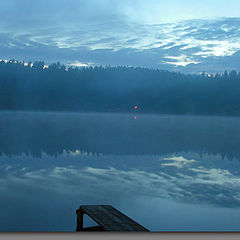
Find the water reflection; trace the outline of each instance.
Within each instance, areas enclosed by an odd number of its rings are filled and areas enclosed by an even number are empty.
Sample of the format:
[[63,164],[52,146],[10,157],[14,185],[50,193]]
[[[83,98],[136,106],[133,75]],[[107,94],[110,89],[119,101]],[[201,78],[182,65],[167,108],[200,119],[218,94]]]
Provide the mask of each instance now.
[[240,195],[240,163],[238,157],[237,143],[239,136],[238,118],[174,117],[140,116],[135,120],[130,115],[78,114],[72,114],[12,113],[1,113],[0,123],[3,127],[0,133],[1,150],[0,165],[0,190],[1,194],[0,203],[1,208],[0,225],[0,231],[75,231],[75,209],[82,204],[111,204],[118,208],[141,224],[153,231],[201,231],[232,230],[239,231]]
[[107,191],[112,194],[111,198],[118,197],[119,194],[129,194],[133,196],[139,195],[158,197],[193,203],[203,203],[217,206],[234,208],[240,206],[240,181],[239,162],[234,160],[232,165],[224,166],[228,160],[220,160],[214,156],[204,156],[204,159],[192,154],[193,159],[183,152],[184,156],[173,156],[169,157],[159,156],[125,156],[120,158],[116,156],[75,156],[65,153],[58,160],[53,163],[51,158],[47,157],[36,164],[37,160],[30,157],[24,156],[19,157],[10,161],[1,160],[1,189],[6,192],[4,181],[8,183],[12,179],[25,182],[28,181],[36,185],[42,186],[55,191],[64,191],[66,195],[80,190],[83,193],[96,195],[98,191]]
[[218,154],[229,159],[240,156],[240,149],[238,146],[240,139],[240,118],[212,117],[169,116],[139,115],[134,120],[133,116],[126,114],[106,114],[42,113],[0,112],[0,153],[10,156],[25,153],[39,158],[43,152],[53,156],[61,155],[64,150],[75,152],[76,150],[93,153],[134,155],[153,154],[165,154],[175,152],[182,152],[193,151],[202,154],[206,153],[213,154]]
[[[74,231],[75,221],[74,210],[81,204],[111,204],[121,209],[145,226],[152,230],[214,230],[239,230],[236,219],[226,224],[225,220],[219,221],[219,213],[229,215],[233,208],[239,215],[240,193],[240,182],[239,165],[239,161],[234,160],[233,165],[227,160],[220,160],[219,157],[206,155],[203,159],[193,153],[174,156],[121,156],[100,156],[74,155],[65,153],[56,159],[45,155],[43,159],[35,159],[24,155],[12,158],[6,156],[1,160],[0,191],[4,194],[0,201],[4,215],[16,217],[16,222],[11,220],[11,224],[5,221],[10,218],[0,218],[0,230],[8,231]],[[169,209],[169,218],[172,222],[172,209],[174,209],[175,226],[162,218],[168,214],[164,209],[164,215],[155,216],[155,211],[163,211],[163,207]],[[218,225],[200,221],[208,216],[218,219]],[[144,198],[149,204],[147,208],[143,209],[139,201]],[[37,208],[41,212],[39,217],[34,217]],[[148,208],[155,201],[154,211]],[[181,225],[180,218],[185,221],[186,225]],[[190,217],[191,212],[195,212],[195,218]],[[184,208],[186,217],[182,216]],[[142,214],[139,214],[140,208]]]

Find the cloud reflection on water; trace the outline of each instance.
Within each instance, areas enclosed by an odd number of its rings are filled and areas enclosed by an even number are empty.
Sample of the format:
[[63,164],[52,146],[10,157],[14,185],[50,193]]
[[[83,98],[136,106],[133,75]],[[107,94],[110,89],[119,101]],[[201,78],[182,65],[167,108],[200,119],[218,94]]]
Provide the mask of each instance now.
[[[2,166],[2,170],[8,173],[1,176],[1,189],[5,191],[9,190],[9,184],[34,186],[42,189],[55,191],[60,193],[74,196],[81,188],[81,197],[86,197],[90,195],[97,196],[101,199],[108,193],[117,199],[121,196],[129,197],[149,196],[175,200],[188,203],[213,205],[219,207],[238,208],[240,203],[240,177],[239,173],[234,173],[234,169],[231,164],[227,170],[217,163],[219,159],[212,160],[208,155],[204,156],[205,160],[199,161],[181,155],[168,157],[160,156],[139,156],[134,157],[122,156],[122,161],[116,160],[113,155],[106,161],[107,156],[87,156],[86,160],[80,156],[69,156],[65,154],[65,165],[58,163],[51,165],[44,162],[43,166],[34,167],[34,165],[27,166],[26,162],[34,161],[29,157],[18,164]],[[96,161],[100,162],[99,166],[95,166]],[[239,165],[238,161],[235,160],[235,164]],[[170,159],[171,163],[165,163]],[[132,160],[128,163],[128,158]],[[71,159],[68,164],[68,158]],[[155,162],[155,165],[150,163]]]

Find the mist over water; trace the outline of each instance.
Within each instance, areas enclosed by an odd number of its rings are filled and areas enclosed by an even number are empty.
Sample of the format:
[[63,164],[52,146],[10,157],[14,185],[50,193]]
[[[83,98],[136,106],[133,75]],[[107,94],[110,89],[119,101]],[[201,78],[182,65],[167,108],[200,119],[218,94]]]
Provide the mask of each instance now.
[[176,152],[183,152],[193,151],[201,154],[205,153],[214,154],[218,154],[229,159],[240,156],[240,150],[238,146],[240,139],[240,118],[236,117],[220,117],[186,116],[137,114],[85,113],[29,112],[12,112],[0,112],[0,126],[2,126],[0,133],[0,153],[7,155],[17,155],[24,153],[37,157],[41,157],[42,153],[55,156],[62,154],[64,150],[68,152],[80,151],[95,154],[133,155],[166,154]]
[[152,231],[201,231],[232,230],[239,231],[240,179],[239,145],[240,139],[240,118],[160,115],[87,113],[0,112],[0,192],[4,193],[0,199],[1,212],[0,221],[0,231],[74,231],[76,223],[75,210],[82,204],[110,204],[122,211],[129,216]]

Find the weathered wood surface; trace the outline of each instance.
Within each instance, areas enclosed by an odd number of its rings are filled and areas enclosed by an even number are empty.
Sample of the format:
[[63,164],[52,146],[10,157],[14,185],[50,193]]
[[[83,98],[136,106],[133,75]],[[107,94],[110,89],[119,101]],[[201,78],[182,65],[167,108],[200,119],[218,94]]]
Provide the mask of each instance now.
[[149,232],[149,230],[148,230],[122,213],[113,207],[109,205],[83,205],[85,206],[80,206],[80,207],[76,212],[78,217],[77,222],[77,231],[86,231],[88,230],[83,228],[83,222],[82,218],[83,214],[87,215],[91,218],[99,225],[101,230],[103,231],[107,231],[128,232]]

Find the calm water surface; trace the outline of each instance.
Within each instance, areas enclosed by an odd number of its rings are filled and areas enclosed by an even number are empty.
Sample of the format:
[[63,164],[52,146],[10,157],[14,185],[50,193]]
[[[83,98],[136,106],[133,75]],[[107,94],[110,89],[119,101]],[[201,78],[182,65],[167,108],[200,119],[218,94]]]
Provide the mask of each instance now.
[[[147,228],[152,231],[240,231],[240,118],[154,115],[137,115],[136,120],[132,114],[55,113],[6,112],[0,112],[0,222],[0,231],[75,231],[76,223],[75,210],[82,204],[111,204]],[[86,218],[86,225],[93,224]]]

